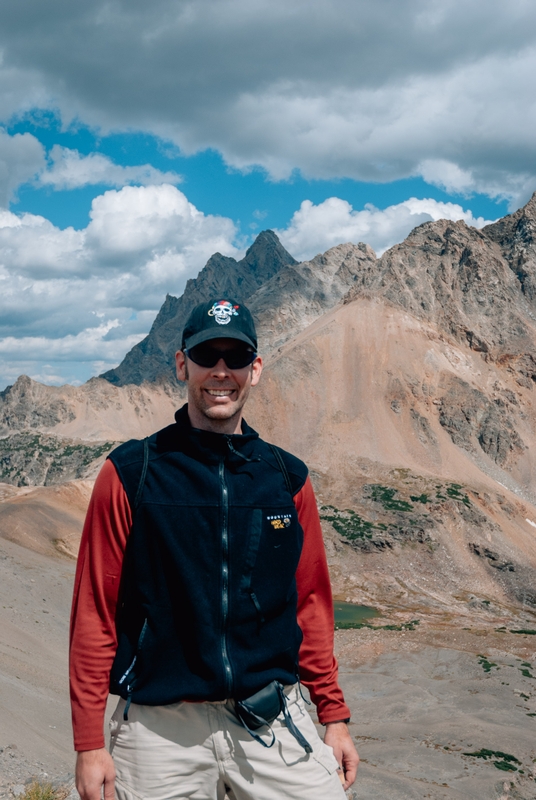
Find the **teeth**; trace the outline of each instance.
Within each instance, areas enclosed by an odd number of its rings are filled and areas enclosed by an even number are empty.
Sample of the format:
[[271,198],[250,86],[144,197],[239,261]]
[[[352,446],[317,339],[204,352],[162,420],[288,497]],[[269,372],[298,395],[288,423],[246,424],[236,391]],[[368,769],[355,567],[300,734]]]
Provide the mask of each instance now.
[[208,394],[212,396],[217,397],[229,396],[232,394],[232,390],[228,389],[229,390],[221,390],[207,389]]

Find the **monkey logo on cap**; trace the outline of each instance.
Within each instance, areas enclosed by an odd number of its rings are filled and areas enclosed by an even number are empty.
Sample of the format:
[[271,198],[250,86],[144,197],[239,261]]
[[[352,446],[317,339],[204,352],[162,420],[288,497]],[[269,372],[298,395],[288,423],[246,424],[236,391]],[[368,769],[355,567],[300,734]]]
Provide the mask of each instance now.
[[220,300],[222,301],[215,302],[212,307],[208,312],[209,315],[214,317],[218,324],[225,325],[229,323],[233,315],[238,315],[238,305],[232,305],[228,300]]

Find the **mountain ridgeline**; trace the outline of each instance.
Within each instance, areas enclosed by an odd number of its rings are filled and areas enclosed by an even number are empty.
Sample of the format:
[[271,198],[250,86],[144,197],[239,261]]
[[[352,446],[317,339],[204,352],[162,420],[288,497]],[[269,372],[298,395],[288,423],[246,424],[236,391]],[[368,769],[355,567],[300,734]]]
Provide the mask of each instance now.
[[191,308],[211,296],[229,296],[249,305],[257,321],[261,350],[266,353],[281,345],[339,302],[374,296],[400,307],[419,318],[431,321],[447,334],[491,358],[498,359],[526,382],[536,381],[536,364],[532,327],[536,314],[536,193],[526,206],[514,214],[480,230],[467,226],[463,221],[453,222],[442,220],[418,226],[404,242],[393,247],[378,260],[371,248],[363,243],[339,245],[307,262],[298,263],[284,248],[272,231],[262,231],[240,262],[217,253],[211,257],[196,279],[188,281],[183,295],[179,298],[168,295],[147,337],[130,351],[120,365],[100,376],[116,385],[140,384],[144,381],[172,380],[174,369],[174,353],[179,348],[182,329]]
[[[45,491],[70,478],[93,478],[100,459],[115,441],[146,435],[172,421],[174,410],[185,401],[185,387],[174,378],[174,357],[187,316],[194,305],[211,297],[229,297],[247,303],[255,318],[266,369],[249,402],[246,419],[265,437],[307,461],[319,500],[336,596],[383,608],[449,609],[461,618],[475,613],[536,614],[536,194],[524,208],[478,231],[461,221],[440,220],[421,225],[379,258],[367,244],[342,244],[299,264],[269,230],[260,234],[241,261],[215,254],[179,298],[168,295],[147,337],[130,351],[119,366],[79,387],[46,387],[24,376],[0,394],[0,477],[11,493],[39,483]],[[19,536],[23,497],[8,495],[3,536]]]

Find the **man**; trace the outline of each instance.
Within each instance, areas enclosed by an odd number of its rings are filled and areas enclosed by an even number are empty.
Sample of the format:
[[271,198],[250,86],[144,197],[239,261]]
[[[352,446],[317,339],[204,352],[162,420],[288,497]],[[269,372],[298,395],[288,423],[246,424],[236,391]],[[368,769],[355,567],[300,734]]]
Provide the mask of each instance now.
[[[328,572],[315,499],[305,465],[295,457],[262,441],[243,419],[243,408],[251,388],[258,384],[262,370],[253,321],[247,307],[228,299],[198,305],[189,317],[176,358],[177,378],[187,382],[188,403],[176,413],[176,422],[142,442],[131,440],[113,451],[97,479],[85,523],[76,575],[71,632],[71,694],[77,767],[77,788],[83,800],[112,799],[115,793],[122,800],[185,798],[220,800],[226,795],[237,800],[337,800],[354,781],[359,760],[347,727],[349,712],[337,682],[337,665],[333,655],[333,615]],[[309,690],[326,733],[322,744],[301,699],[300,679]],[[108,691],[121,696],[111,723],[111,755],[104,747],[103,722]]]

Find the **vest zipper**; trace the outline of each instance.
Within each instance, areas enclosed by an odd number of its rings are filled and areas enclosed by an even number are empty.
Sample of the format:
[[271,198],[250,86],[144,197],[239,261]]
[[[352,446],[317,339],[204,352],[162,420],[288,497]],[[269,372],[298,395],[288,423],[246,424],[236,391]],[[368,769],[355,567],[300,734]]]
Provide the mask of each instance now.
[[[127,670],[119,681],[120,686],[130,675],[133,670],[141,650],[143,642],[148,625],[148,619],[146,618],[139,636],[136,651],[133,659]],[[136,681],[134,677],[132,682],[127,683],[127,694],[126,703],[123,714],[123,719],[128,722],[128,713],[131,704],[134,687]]]
[[222,498],[222,626],[221,645],[222,659],[224,668],[226,695],[228,698],[232,698],[232,685],[233,681],[232,670],[227,649],[227,628],[229,608],[229,543],[228,520],[229,503],[228,502],[228,488],[225,479],[225,470],[224,459],[223,456],[220,462],[219,470]]

